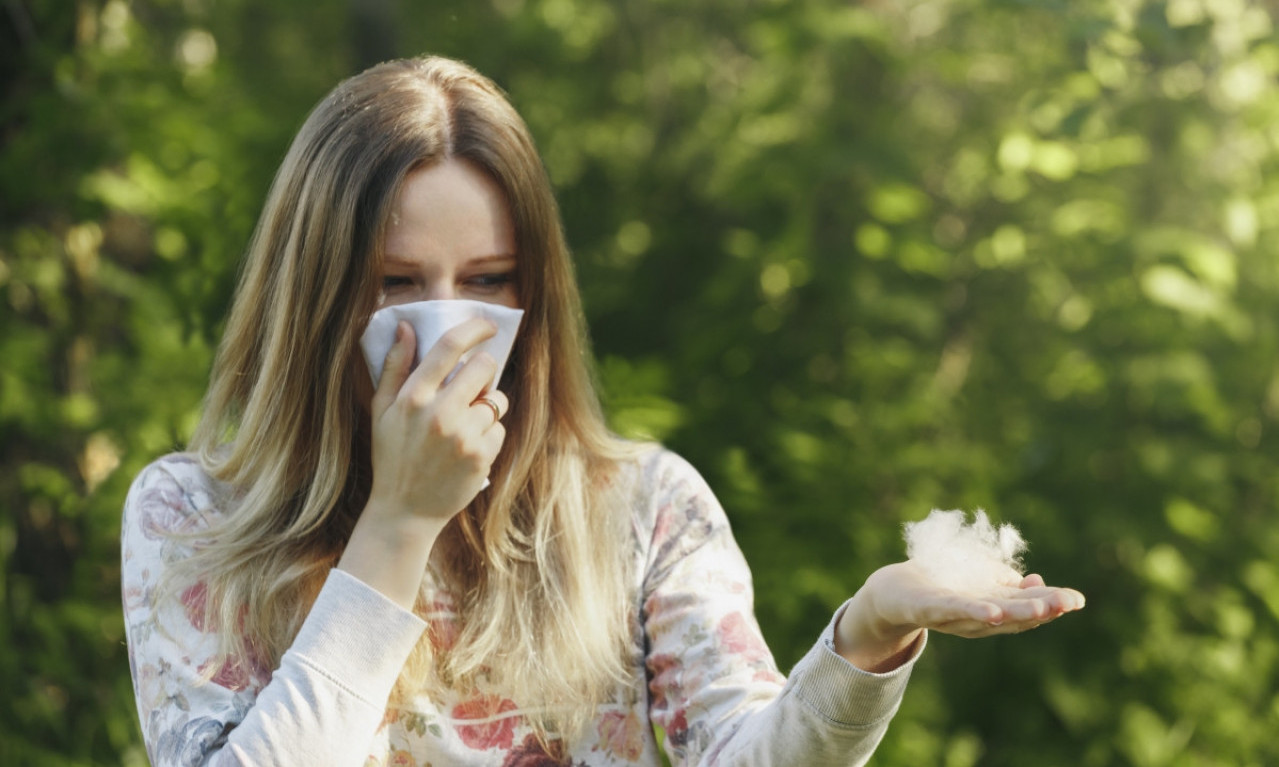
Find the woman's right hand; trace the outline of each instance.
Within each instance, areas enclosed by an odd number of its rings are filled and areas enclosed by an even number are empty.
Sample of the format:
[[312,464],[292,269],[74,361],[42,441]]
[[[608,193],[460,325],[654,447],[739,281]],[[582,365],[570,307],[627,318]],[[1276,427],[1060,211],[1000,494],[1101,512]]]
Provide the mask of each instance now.
[[476,318],[450,329],[424,356],[415,370],[411,368],[416,342],[412,326],[401,320],[371,404],[373,481],[370,498],[394,511],[444,523],[466,506],[483,487],[506,433],[492,407],[478,401],[482,395],[496,404],[500,413],[507,411],[507,400],[499,391],[485,391],[497,372],[494,358],[484,353],[473,354],[448,383],[443,383],[466,353],[495,334],[496,328],[489,320]]
[[[496,363],[488,354],[476,353],[457,370],[463,355],[495,334],[497,328],[487,319],[472,319],[453,328],[412,368],[416,339],[410,324],[401,321],[371,404],[373,477],[370,496],[337,566],[408,609],[413,607],[431,549],[444,526],[474,498],[483,487],[506,434],[498,418],[507,411],[508,401],[498,390],[486,391],[496,372]],[[482,396],[494,402],[499,412],[478,400]],[[445,384],[454,368],[458,372]]]

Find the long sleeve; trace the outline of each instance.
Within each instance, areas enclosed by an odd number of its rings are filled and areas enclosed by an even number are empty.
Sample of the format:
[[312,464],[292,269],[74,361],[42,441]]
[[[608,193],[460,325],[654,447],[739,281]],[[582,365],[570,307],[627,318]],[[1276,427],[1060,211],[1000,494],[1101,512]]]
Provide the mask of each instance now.
[[655,489],[651,507],[653,536],[648,549],[641,615],[646,636],[651,719],[665,729],[672,762],[677,765],[749,765],[753,767],[865,765],[899,706],[914,660],[885,675],[860,671],[833,651],[833,629],[839,613],[785,681],[779,673],[754,618],[751,576],[721,507],[698,473],[679,457],[666,452],[649,466],[645,484]]
[[201,607],[206,591],[201,582],[181,590],[176,600],[155,604],[156,588],[168,565],[185,552],[169,533],[201,533],[214,513],[208,480],[193,461],[178,455],[154,463],[136,479],[126,501],[122,531],[122,584],[128,648],[139,716],[150,759],[156,767],[247,764],[356,766],[364,764],[370,741],[384,718],[387,700],[404,662],[426,625],[347,573],[331,571],[294,642],[273,672],[247,657],[214,666],[215,636],[203,623]]

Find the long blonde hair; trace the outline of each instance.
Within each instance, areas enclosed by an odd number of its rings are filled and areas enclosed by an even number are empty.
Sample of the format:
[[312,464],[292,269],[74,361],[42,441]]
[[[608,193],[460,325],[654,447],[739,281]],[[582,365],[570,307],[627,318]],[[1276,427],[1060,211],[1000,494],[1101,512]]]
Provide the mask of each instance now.
[[467,159],[488,172],[505,192],[516,229],[519,298],[526,315],[501,387],[512,399],[505,444],[492,470],[493,484],[451,523],[436,546],[436,566],[459,601],[461,632],[451,650],[434,650],[425,637],[406,666],[396,693],[447,686],[464,689],[482,679],[522,705],[550,712],[532,725],[541,733],[578,725],[627,675],[630,539],[618,467],[635,449],[607,431],[591,381],[580,300],[549,181],[525,125],[494,84],[463,64],[437,57],[387,62],[341,83],[310,114],[281,164],[249,249],[191,448],[208,474],[229,488],[225,517],[174,570],[173,583],[205,582],[210,625],[218,626],[227,662],[256,657],[273,668],[293,640],[327,572],[339,557],[370,491],[369,422],[358,395],[368,375],[358,359],[358,340],[379,295],[383,237],[397,193],[408,172],[449,157]]

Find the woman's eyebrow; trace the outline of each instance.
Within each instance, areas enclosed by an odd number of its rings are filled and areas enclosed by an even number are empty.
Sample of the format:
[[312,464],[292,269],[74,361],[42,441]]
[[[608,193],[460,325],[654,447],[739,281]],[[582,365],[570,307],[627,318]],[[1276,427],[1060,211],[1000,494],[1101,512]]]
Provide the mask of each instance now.
[[480,263],[516,260],[516,253],[502,253],[480,256],[474,258],[468,259],[468,263]]
[[[464,262],[468,265],[481,264],[492,262],[502,262],[518,260],[515,252],[477,256],[468,259]],[[418,261],[411,258],[401,256],[394,254],[386,253],[383,260],[385,266],[416,267],[420,265]]]

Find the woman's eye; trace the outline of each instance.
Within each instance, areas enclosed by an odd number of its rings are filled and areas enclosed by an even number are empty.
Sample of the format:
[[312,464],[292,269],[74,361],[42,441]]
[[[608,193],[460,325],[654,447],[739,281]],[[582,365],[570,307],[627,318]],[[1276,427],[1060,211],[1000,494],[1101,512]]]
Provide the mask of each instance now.
[[483,274],[472,277],[467,280],[467,284],[476,290],[483,292],[496,293],[513,282],[514,278],[513,272],[503,272],[501,273]]
[[382,281],[382,285],[383,291],[388,291],[412,285],[412,279],[402,276],[385,276]]

